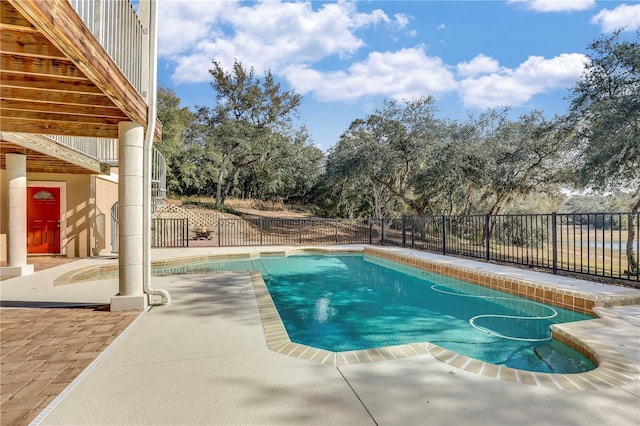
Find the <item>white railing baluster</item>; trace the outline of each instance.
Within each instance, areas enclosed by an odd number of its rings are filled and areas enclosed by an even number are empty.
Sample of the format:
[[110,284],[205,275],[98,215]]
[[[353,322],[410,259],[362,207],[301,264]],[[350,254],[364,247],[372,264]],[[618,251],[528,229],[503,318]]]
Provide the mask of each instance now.
[[143,42],[142,25],[130,0],[68,0],[83,21],[140,94],[146,92],[146,88],[142,87],[142,80],[139,59],[144,53],[143,48]]

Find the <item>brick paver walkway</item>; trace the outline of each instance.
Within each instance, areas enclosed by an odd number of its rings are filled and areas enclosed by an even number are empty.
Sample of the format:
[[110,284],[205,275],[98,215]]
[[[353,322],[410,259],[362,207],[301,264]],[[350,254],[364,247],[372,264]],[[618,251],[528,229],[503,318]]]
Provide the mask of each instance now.
[[70,383],[138,316],[140,312],[108,312],[108,305],[100,308],[0,308],[0,425],[25,425],[31,421]]

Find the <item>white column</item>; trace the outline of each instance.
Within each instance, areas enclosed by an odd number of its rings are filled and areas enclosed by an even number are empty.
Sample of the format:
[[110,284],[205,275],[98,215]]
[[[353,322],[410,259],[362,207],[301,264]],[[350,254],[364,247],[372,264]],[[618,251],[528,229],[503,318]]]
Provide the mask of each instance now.
[[8,204],[7,260],[8,266],[2,268],[2,275],[24,275],[33,273],[33,265],[27,265],[27,187],[26,164],[26,156],[21,154],[6,153],[6,172]]
[[111,311],[132,310],[143,310],[147,304],[147,298],[143,291],[143,173],[143,153],[144,129],[141,125],[131,122],[120,122],[119,127],[118,185],[119,221],[119,294],[111,299]]

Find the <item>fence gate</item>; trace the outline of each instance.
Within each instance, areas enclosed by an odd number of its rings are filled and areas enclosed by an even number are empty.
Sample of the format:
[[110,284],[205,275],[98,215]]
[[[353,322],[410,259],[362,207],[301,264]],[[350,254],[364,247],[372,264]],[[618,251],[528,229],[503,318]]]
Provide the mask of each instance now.
[[[188,219],[166,219],[154,218],[151,224],[151,247],[163,247],[167,248],[174,247],[188,247],[189,228]],[[119,224],[118,215],[118,201],[111,208],[111,239],[112,253],[118,253]]]
[[162,247],[166,248],[175,247],[188,247],[189,243],[189,222],[187,218],[153,218],[151,225],[151,246],[155,248]]

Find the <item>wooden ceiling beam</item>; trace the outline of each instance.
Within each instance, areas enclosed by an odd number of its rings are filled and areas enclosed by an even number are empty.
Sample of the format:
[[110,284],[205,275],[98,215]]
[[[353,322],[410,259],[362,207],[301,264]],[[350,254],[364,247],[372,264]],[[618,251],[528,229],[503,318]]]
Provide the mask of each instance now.
[[23,119],[8,117],[2,117],[2,131],[11,132],[58,135],[73,136],[85,136],[89,135],[92,137],[118,139],[118,125],[71,122],[64,122],[54,121],[50,122],[27,119]]
[[10,23],[6,23],[2,22],[2,19],[0,19],[0,31],[7,31],[27,33],[39,33],[35,27],[31,26],[27,26],[15,25]]
[[40,58],[18,55],[0,54],[0,66],[2,71],[40,75],[52,76],[70,78],[75,78],[88,79],[71,61],[64,59]]
[[93,94],[101,94],[100,90],[87,79],[67,79],[56,77],[5,72],[0,75],[0,86],[16,88],[27,88],[45,90],[61,91],[78,93]]
[[87,115],[80,116],[73,114],[62,114],[55,112],[40,112],[29,110],[19,110],[2,108],[2,119],[13,118],[28,120],[28,119],[35,120],[50,121],[48,122],[58,121],[62,123],[86,123],[118,125],[118,123],[122,121],[122,117],[103,117],[105,116]]
[[8,3],[4,2],[0,2],[0,24],[4,24],[14,26],[16,27],[31,28],[35,30],[35,26],[20,14]]
[[12,31],[0,26],[0,52],[7,54],[16,54],[26,56],[30,56],[54,58],[65,59],[61,51],[50,43],[42,34],[35,32]]
[[127,119],[126,115],[116,107],[106,107],[84,106],[80,109],[75,105],[71,105],[58,103],[36,102],[21,100],[16,100],[2,99],[2,111],[11,109],[27,111],[42,112],[47,112],[54,111],[57,113],[65,114],[95,116],[109,118],[117,118],[122,121]]
[[0,89],[0,97],[4,100],[29,100],[35,102],[60,103],[80,105],[111,107],[115,105],[109,98],[102,94],[90,94],[70,92],[48,91],[43,91],[38,89],[24,88],[15,88],[2,86]]
[[22,0],[8,0],[8,2],[36,28],[44,34],[49,41],[74,63],[76,67],[100,89],[117,106],[126,113],[130,120],[146,126],[147,120],[147,106],[145,101],[117,66],[90,32],[67,0],[31,0],[26,2]]

